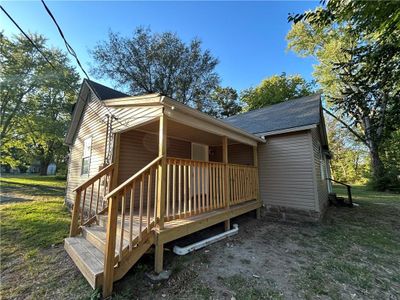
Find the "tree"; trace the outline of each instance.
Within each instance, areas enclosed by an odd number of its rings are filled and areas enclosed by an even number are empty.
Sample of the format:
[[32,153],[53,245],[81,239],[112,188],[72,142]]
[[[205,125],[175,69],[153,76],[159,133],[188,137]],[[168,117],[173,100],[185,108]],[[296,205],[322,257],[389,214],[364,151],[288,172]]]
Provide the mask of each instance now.
[[1,150],[2,154],[1,163],[15,167],[29,164],[36,160],[40,162],[42,175],[46,175],[48,163],[59,162],[66,156],[68,149],[63,143],[70,117],[70,112],[78,87],[79,77],[74,68],[69,65],[69,61],[64,53],[57,49],[50,49],[46,47],[46,39],[42,36],[32,34],[32,38],[49,59],[53,66],[49,65],[33,46],[25,40],[24,36],[18,36],[10,39],[2,35],[4,43],[7,47],[2,48],[1,57],[3,63],[1,70],[1,101],[2,105],[1,116],[2,120],[7,120],[10,125],[6,130],[7,122],[2,123],[2,139]]
[[[15,120],[18,115],[24,108],[24,102],[27,94],[34,91],[40,83],[40,77],[37,73],[40,68],[44,65],[44,61],[34,47],[22,36],[18,36],[13,40],[9,39],[0,31],[0,104],[0,138],[3,144],[8,138],[12,136],[10,130],[16,126]],[[37,45],[43,45],[44,41],[42,37],[33,34],[32,39]]]
[[209,99],[212,91],[218,86],[219,77],[214,70],[219,61],[212,56],[209,50],[202,50],[200,40],[194,39],[187,45],[173,32],[165,32],[160,34],[152,33],[150,29],[145,29],[138,27],[130,38],[123,37],[110,31],[108,41],[99,42],[92,52],[93,57],[96,64],[92,70],[95,75],[102,77],[107,77],[128,88],[132,94],[153,93],[161,93],[203,111],[210,105]]
[[327,127],[329,145],[330,151],[334,154],[330,164],[331,165],[332,177],[337,180],[348,183],[365,183],[368,175],[369,165],[368,149],[354,137],[343,130],[341,123],[332,117],[328,116],[325,118]]
[[[383,16],[382,12],[386,10],[386,16],[392,15],[397,16],[397,26],[399,22],[399,6],[377,1],[368,5],[363,1],[342,1],[334,0],[324,8],[317,8],[314,12],[310,12],[299,17],[287,36],[288,42],[288,47],[302,56],[313,56],[320,62],[315,68],[314,75],[324,92],[332,109],[338,114],[339,118],[349,120],[349,124],[343,123],[369,149],[373,179],[376,189],[386,189],[386,184],[381,179],[385,177],[385,168],[380,156],[386,137],[398,128],[400,112],[400,59],[399,26],[393,28]],[[359,15],[366,15],[372,11],[371,20],[363,20]],[[382,36],[381,32],[385,32],[386,36]],[[376,15],[372,7],[376,10]]]
[[244,90],[241,95],[241,100],[247,104],[247,109],[250,110],[256,109],[288,100],[312,94],[313,92],[312,84],[307,82],[299,75],[291,75],[287,76],[284,72],[280,75],[274,75],[263,80],[257,87]]
[[232,116],[238,114],[242,109],[243,103],[238,100],[238,94],[236,90],[231,87],[217,87],[213,92],[210,97],[214,105],[211,105],[206,112],[208,114],[218,118],[224,118]]

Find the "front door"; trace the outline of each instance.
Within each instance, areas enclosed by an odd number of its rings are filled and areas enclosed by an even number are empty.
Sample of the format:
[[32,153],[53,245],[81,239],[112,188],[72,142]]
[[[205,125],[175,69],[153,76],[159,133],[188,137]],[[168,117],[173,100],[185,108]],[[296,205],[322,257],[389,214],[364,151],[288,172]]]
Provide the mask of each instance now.
[[[208,168],[194,167],[191,170],[191,181],[195,187],[192,192],[191,198],[195,195],[201,197],[203,191],[205,196],[208,194]],[[209,146],[204,144],[192,143],[191,146],[191,158],[192,160],[208,162],[209,160]],[[203,182],[203,177],[204,179],[204,185]]]

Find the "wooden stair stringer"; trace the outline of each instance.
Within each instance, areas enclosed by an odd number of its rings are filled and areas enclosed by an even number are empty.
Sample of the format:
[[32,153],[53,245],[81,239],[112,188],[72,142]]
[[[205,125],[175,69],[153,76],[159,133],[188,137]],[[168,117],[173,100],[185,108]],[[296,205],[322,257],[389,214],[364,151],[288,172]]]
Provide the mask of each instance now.
[[116,281],[122,278],[147,251],[154,243],[155,238],[154,235],[155,235],[154,231],[149,232],[151,233],[143,232],[142,239],[137,245],[132,248],[132,251],[129,251],[129,247],[124,249],[126,251],[123,251],[124,255],[122,259],[118,264],[116,268],[114,268],[114,276],[113,280]]

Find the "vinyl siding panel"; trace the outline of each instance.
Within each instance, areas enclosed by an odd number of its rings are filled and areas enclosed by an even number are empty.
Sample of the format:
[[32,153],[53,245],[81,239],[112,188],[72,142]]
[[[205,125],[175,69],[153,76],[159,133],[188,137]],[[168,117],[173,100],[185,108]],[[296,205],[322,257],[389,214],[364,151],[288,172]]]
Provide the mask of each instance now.
[[[70,145],[70,154],[68,166],[66,201],[72,203],[76,194],[72,190],[98,172],[103,167],[104,161],[106,138],[106,132],[107,128],[105,120],[110,111],[119,119],[113,122],[113,132],[123,130],[130,126],[144,122],[155,118],[162,113],[161,106],[143,107],[129,107],[117,109],[110,107],[107,110],[96,97],[90,92],[87,105],[84,110],[78,125],[72,145]],[[90,161],[90,169],[88,175],[81,175],[83,145],[84,139],[92,137],[92,143]],[[112,151],[112,146],[109,150]]]
[[[236,164],[249,165],[253,165],[253,150],[251,146],[244,144],[229,144],[228,147],[228,163]],[[210,146],[210,150],[212,154],[210,155],[209,160],[213,162],[222,162],[222,146]]]
[[316,211],[315,198],[315,193],[313,181],[313,155],[311,152],[311,141],[309,131],[296,132],[296,133],[273,136],[266,138],[266,143],[258,146],[259,169],[260,185],[260,195],[265,205],[290,207],[292,208],[310,210]]
[[316,184],[318,199],[318,204],[321,212],[325,209],[328,203],[328,193],[327,182],[325,179],[325,175],[320,173],[323,173],[326,167],[325,162],[322,158],[320,142],[319,127],[318,127],[311,130],[312,141],[313,149],[314,165],[316,177]]
[[[158,135],[154,134],[135,130],[131,130],[121,134],[120,153],[119,176],[119,183],[123,182],[153,160],[158,156]],[[167,157],[187,158],[190,159],[191,155],[191,143],[189,142],[171,138],[167,138]]]

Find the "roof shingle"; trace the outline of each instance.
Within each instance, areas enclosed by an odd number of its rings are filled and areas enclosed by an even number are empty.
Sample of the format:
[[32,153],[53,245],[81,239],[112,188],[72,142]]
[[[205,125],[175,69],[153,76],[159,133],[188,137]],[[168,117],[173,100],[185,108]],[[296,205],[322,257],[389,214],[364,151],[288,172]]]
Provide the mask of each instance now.
[[316,124],[320,124],[320,94],[290,100],[263,108],[251,111],[227,118],[222,120],[229,124],[247,131],[254,134],[268,133],[274,131],[292,128]]
[[114,99],[116,98],[129,97],[130,95],[124,93],[108,87],[93,81],[86,79],[84,79],[99,99],[100,100]]

